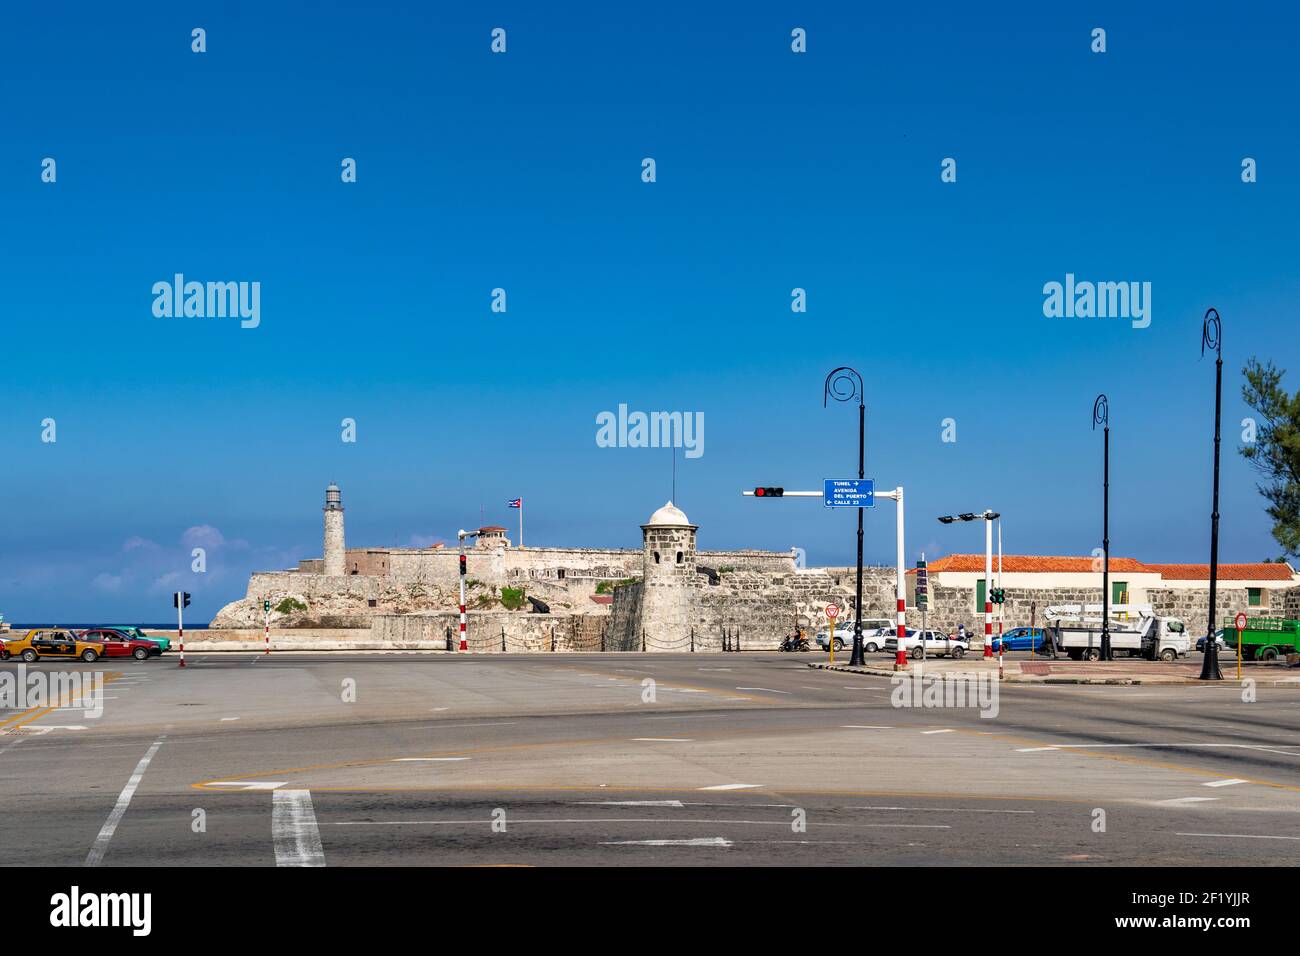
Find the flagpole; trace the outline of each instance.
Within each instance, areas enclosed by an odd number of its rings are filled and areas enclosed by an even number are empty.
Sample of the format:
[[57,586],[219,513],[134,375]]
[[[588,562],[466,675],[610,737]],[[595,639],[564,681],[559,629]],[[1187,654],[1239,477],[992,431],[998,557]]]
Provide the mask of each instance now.
[[520,508],[519,506],[520,514],[519,518],[520,524],[520,549],[524,548],[523,526],[524,520],[524,500],[521,495],[520,500]]

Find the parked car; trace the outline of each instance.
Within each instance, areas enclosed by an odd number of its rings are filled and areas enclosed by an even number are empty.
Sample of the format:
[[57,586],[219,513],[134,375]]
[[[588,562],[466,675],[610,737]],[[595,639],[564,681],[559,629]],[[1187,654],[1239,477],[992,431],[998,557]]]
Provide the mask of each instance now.
[[[914,659],[923,657],[948,656],[955,658],[963,658],[969,648],[969,642],[963,638],[949,635],[941,631],[929,629],[909,633],[903,640],[902,650]],[[892,635],[884,641],[884,649],[890,653],[897,653],[898,641],[896,635]]]
[[119,631],[133,639],[153,642],[159,645],[161,651],[166,651],[170,649],[170,639],[166,637],[155,636],[146,633],[140,628],[136,626],[109,626],[107,630]]
[[5,646],[9,655],[20,657],[24,662],[31,663],[43,658],[79,658],[87,662],[95,662],[103,654],[103,645],[82,640],[71,630],[55,628],[29,630],[22,637],[15,639],[6,639]]
[[106,628],[83,631],[80,636],[82,640],[103,645],[103,656],[112,658],[129,656],[142,661],[152,657],[161,655],[162,651],[161,647],[152,641],[136,639],[119,630]]
[[999,636],[995,635],[991,642],[991,649],[993,654],[1014,651],[1043,651],[1047,646],[1047,639],[1045,629],[1040,627],[1018,627],[1009,630]]
[[[862,623],[863,645],[866,652],[875,652],[881,649],[885,636],[894,630],[895,625],[887,619],[864,619]],[[852,644],[854,632],[854,620],[835,623],[835,650],[840,651]],[[815,639],[817,645],[824,650],[829,650],[829,627],[816,632]]]
[[[1225,651],[1228,646],[1223,638],[1224,630],[1220,629],[1215,632],[1215,641],[1219,652]],[[1198,652],[1204,653],[1206,645],[1206,638],[1203,636],[1197,639],[1196,646]],[[1235,642],[1233,646],[1235,648]]]

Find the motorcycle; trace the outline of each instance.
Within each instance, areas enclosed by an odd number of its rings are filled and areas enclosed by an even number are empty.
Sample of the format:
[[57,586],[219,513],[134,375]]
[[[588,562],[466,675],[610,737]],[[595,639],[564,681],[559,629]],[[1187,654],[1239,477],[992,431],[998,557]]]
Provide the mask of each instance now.
[[783,652],[806,652],[811,650],[811,646],[808,640],[800,634],[786,636],[778,649]]

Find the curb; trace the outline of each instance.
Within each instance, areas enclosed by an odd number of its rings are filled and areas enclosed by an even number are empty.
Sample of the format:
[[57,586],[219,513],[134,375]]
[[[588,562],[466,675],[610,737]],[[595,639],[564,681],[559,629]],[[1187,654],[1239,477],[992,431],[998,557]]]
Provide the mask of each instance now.
[[[1196,678],[1165,676],[1139,677],[1098,677],[1006,675],[1000,683],[1036,685],[1048,684],[1061,685],[1104,685],[1123,686],[1154,685],[1177,686],[1200,686],[1203,682]],[[848,665],[808,662],[808,668],[889,677],[912,673],[911,667],[905,671],[897,671],[876,667],[852,667]],[[1280,679],[1268,679],[1252,678],[1258,686],[1300,688],[1300,677]],[[967,678],[981,674],[997,673],[991,668],[983,671],[930,671],[931,675],[951,674]],[[1222,683],[1226,685],[1236,683],[1234,679],[1226,677]]]

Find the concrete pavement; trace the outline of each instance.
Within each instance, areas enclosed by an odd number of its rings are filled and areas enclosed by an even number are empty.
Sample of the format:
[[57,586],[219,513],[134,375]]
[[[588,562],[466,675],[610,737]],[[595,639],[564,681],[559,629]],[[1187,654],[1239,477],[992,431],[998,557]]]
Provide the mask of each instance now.
[[[535,655],[451,656],[198,654],[183,671],[169,658],[114,666],[121,675],[106,686],[103,717],[86,719],[74,710],[0,711],[0,860],[2,864],[296,865],[514,863],[525,864],[1090,864],[1263,865],[1288,862],[1300,840],[1300,695],[1291,687],[1260,687],[1251,703],[1234,682],[1213,686],[997,685],[996,707],[899,706],[899,689],[889,678],[810,669],[798,655]],[[86,665],[45,662],[32,669],[87,670]]]

